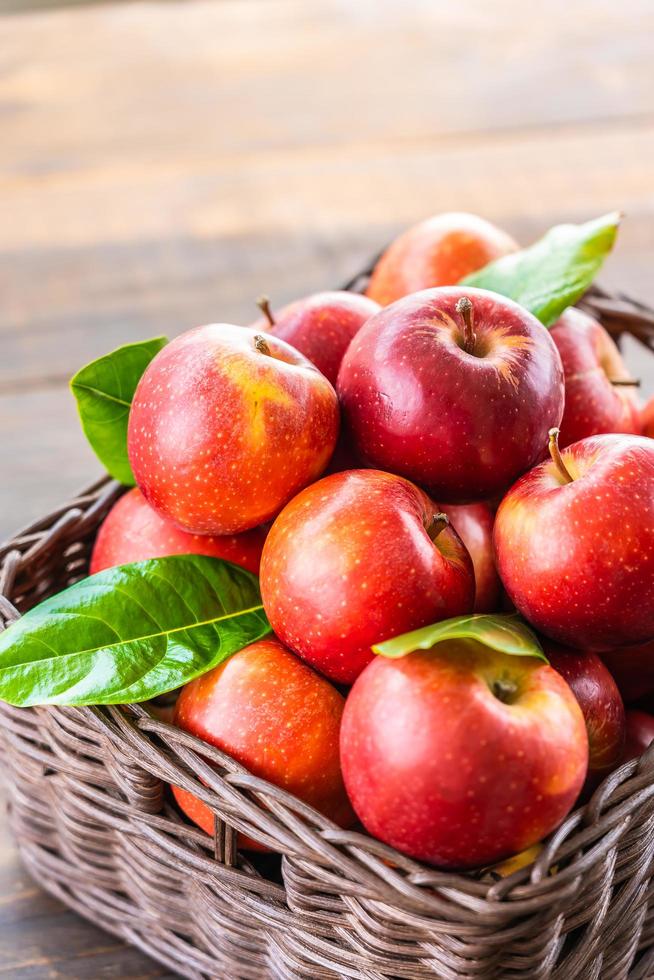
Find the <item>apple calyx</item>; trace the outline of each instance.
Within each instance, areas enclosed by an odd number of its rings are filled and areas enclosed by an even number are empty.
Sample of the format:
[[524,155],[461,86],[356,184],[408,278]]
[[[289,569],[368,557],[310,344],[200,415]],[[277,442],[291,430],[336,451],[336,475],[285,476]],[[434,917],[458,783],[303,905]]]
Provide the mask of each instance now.
[[563,482],[567,484],[573,482],[573,478],[567,469],[563,461],[559,447],[558,440],[560,432],[559,428],[555,427],[549,430],[549,450],[551,458],[554,463]]
[[463,326],[463,348],[467,354],[474,354],[476,342],[476,336],[473,325],[473,316],[474,310],[472,302],[468,297],[464,296],[457,301],[455,309],[461,318]]
[[505,704],[512,704],[518,692],[518,686],[514,681],[504,678],[494,680],[491,686],[491,690],[494,696],[500,701]]
[[429,524],[426,528],[426,531],[433,543],[438,536],[445,528],[449,526],[450,522],[448,516],[444,513],[440,512],[433,515]]
[[254,346],[257,351],[263,354],[268,356],[272,356],[271,350],[264,336],[259,334],[254,337]]
[[262,312],[267,320],[270,326],[273,327],[277,324],[271,309],[269,299],[266,295],[262,295],[257,299],[256,304]]

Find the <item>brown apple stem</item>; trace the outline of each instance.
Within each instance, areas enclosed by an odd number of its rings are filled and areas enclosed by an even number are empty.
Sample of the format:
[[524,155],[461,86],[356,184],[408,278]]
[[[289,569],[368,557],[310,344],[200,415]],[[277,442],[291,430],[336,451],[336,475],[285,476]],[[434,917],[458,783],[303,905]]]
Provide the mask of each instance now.
[[472,303],[469,298],[464,296],[459,299],[456,305],[456,311],[461,318],[463,325],[464,349],[467,353],[472,354],[475,348],[476,338],[473,325],[473,314],[474,312]]
[[271,327],[274,327],[276,323],[275,319],[271,310],[269,298],[263,294],[256,302],[257,305],[263,313]]
[[438,513],[434,514],[430,523],[426,529],[428,535],[432,541],[435,541],[438,536],[450,523],[449,519],[445,513]]
[[254,339],[254,345],[256,350],[265,355],[271,356],[271,351],[269,346],[264,336],[257,334]]
[[641,379],[609,379],[612,385],[618,387],[641,387]]
[[511,704],[518,692],[518,688],[514,681],[504,679],[498,679],[493,682],[492,687],[492,692],[497,699],[506,704]]
[[573,482],[573,478],[568,471],[563,461],[559,447],[558,441],[560,430],[556,427],[549,430],[549,449],[550,455],[558,470],[561,477],[565,483],[569,483]]

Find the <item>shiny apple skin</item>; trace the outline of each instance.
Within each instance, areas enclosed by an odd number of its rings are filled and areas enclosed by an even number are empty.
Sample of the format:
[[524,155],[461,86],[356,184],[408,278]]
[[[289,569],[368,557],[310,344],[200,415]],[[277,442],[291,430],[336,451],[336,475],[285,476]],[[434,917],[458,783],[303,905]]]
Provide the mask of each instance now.
[[623,758],[623,762],[640,757],[649,747],[654,738],[654,716],[644,711],[629,708],[626,713],[626,738]]
[[496,259],[515,251],[519,246],[508,234],[479,216],[462,212],[449,212],[434,216],[411,227],[395,239],[376,264],[366,292],[368,296],[383,306],[387,305],[409,294],[428,288],[457,284],[464,278]]
[[266,532],[263,528],[257,528],[238,535],[219,536],[193,535],[183,531],[161,517],[147,502],[138,488],[133,488],[121,497],[114,505],[101,525],[94,546],[90,563],[90,575],[110,567],[149,559],[179,554],[196,554],[225,559],[258,575],[260,559]]
[[[339,759],[339,736],[344,700],[337,690],[303,663],[275,639],[259,640],[235,654],[224,663],[188,684],[182,689],[175,708],[174,725],[228,754],[252,773],[295,795],[343,827],[350,826],[355,819],[344,788]],[[194,795],[178,787],[172,789],[181,810],[208,833],[214,833],[214,818],[210,809]],[[242,841],[242,846],[252,846],[252,841]]]
[[553,462],[549,459],[521,478],[504,498],[495,518],[494,535],[496,563],[504,588],[520,613],[545,635],[567,646],[598,651],[645,642],[654,636],[654,443],[640,436],[605,434],[590,437],[562,450],[562,458],[574,481],[563,483]]
[[432,541],[426,529],[439,509],[423,491],[402,478],[373,470],[357,470],[334,474],[309,487],[290,502],[275,521],[263,549],[260,583],[264,608],[276,635],[292,650],[332,680],[351,684],[373,656],[370,646],[397,635],[443,619],[471,612],[474,604],[474,574],[471,559],[458,535],[448,526]]
[[259,329],[268,330],[275,336],[292,345],[306,357],[335,385],[342,358],[353,337],[369,318],[380,310],[380,305],[365,296],[345,291],[324,291],[298,300],[274,312],[275,325],[271,326],[263,319],[254,324]]
[[[564,405],[563,371],[560,356],[546,328],[522,307],[489,291],[452,287],[422,291],[393,304],[369,320],[354,338],[341,365],[337,386],[345,421],[357,453],[369,464],[404,476],[425,487],[441,504],[479,501],[503,492],[523,473],[543,457],[549,428],[559,425]],[[464,352],[461,320],[455,305],[464,295],[473,303],[478,356]]]
[[602,652],[602,659],[614,678],[624,700],[627,704],[654,695],[654,639],[648,643]]
[[565,374],[565,407],[560,427],[559,446],[564,447],[589,436],[605,432],[641,434],[640,409],[635,389],[612,385],[611,380],[630,380],[631,376],[616,345],[608,333],[597,320],[578,309],[568,308],[554,325],[550,332],[560,354]]
[[494,521],[494,512],[487,503],[463,505],[447,505],[446,512],[456,530],[470,554],[473,564],[476,584],[474,613],[490,613],[499,610],[501,585],[495,566],[492,542],[492,533]]
[[645,436],[652,438],[654,438],[654,397],[648,401],[643,410],[641,417],[642,431]]
[[[341,759],[346,788],[357,816],[372,835],[410,856],[442,868],[464,869],[493,864],[534,844],[558,826],[573,805],[585,780],[588,758],[588,741],[583,716],[571,690],[557,672],[538,659],[500,654],[473,641],[447,641],[428,651],[417,651],[395,661],[378,656],[358,678],[347,699],[341,729]],[[513,704],[504,703],[492,693],[495,682],[513,682],[518,690]]]
[[547,642],[543,647],[551,666],[565,679],[579,703],[585,720],[589,742],[589,766],[587,783],[591,789],[619,764],[623,755],[625,736],[625,709],[621,695],[614,679],[598,655],[592,652],[576,650]]
[[[146,499],[161,515],[189,533],[218,535],[238,533],[270,520],[296,492],[319,477],[331,457],[339,431],[338,403],[333,387],[307,359],[284,341],[248,328],[213,323],[182,334],[165,347],[148,366],[136,390],[129,417],[128,452],[135,478]],[[256,348],[261,335],[269,353]]]

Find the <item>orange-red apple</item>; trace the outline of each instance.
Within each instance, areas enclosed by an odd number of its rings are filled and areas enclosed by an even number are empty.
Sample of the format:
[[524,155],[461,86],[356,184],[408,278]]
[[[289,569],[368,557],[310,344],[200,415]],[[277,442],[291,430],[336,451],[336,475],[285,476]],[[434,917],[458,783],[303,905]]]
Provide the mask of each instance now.
[[238,533],[270,520],[299,489],[315,480],[325,468],[335,447],[339,425],[338,402],[332,385],[304,356],[280,339],[247,328],[214,323],[188,332],[171,341],[149,364],[137,387],[129,416],[128,451],[135,478],[147,501],[164,517],[190,533],[218,535]]
[[473,564],[476,584],[474,613],[488,613],[496,611],[499,607],[501,585],[495,566],[492,543],[492,532],[494,520],[494,512],[487,503],[463,505],[447,505],[446,512],[456,530],[470,554]]
[[261,565],[261,590],[264,607],[276,635],[304,659],[333,680],[350,684],[373,657],[371,645],[430,623],[472,611],[474,600],[474,575],[470,555],[444,516],[424,492],[403,478],[372,470],[354,470],[331,475],[306,489],[290,502],[275,521],[264,546]]
[[258,573],[261,553],[266,533],[261,527],[237,535],[213,536],[188,534],[161,517],[147,502],[138,488],[134,488],[121,497],[112,508],[100,527],[94,546],[90,563],[90,573],[93,574],[107,568],[148,559],[177,554],[199,554],[228,560],[254,573]]
[[641,421],[643,434],[654,439],[654,397],[647,402],[642,412]]
[[482,500],[504,492],[514,480],[543,457],[549,428],[559,424],[565,402],[561,359],[548,331],[530,313],[512,301],[489,291],[452,287],[424,291],[402,299],[373,316],[355,336],[343,359],[337,385],[345,420],[357,452],[366,463],[404,476],[427,488],[441,504]]
[[382,305],[387,305],[404,296],[430,287],[454,285],[492,261],[516,250],[518,245],[509,235],[481,217],[467,213],[451,212],[434,216],[411,227],[393,241],[377,262],[367,289],[367,295]]
[[494,539],[497,567],[506,591],[520,613],[537,628],[555,641],[581,649],[603,650],[650,641],[654,635],[654,442],[640,436],[606,434],[589,437],[558,452],[555,430],[551,436],[552,457],[521,478],[506,495],[495,517]]
[[[254,643],[235,654],[224,663],[186,685],[182,690],[176,704],[174,722],[177,726],[228,754],[254,774],[292,793],[342,826],[349,826],[353,821],[353,814],[344,789],[339,758],[339,735],[344,699],[338,691],[274,639],[264,639]],[[188,791],[174,786],[173,793],[182,810],[207,833],[214,832],[214,816],[208,806]]]
[[511,656],[495,652],[474,641],[453,640],[393,661],[377,656],[356,681],[346,701],[341,730],[341,759],[346,788],[356,814],[370,833],[408,855],[443,868],[470,868],[491,864],[527,848],[552,831],[562,821],[576,800],[587,773],[588,741],[582,712],[568,685],[554,669],[535,658]]

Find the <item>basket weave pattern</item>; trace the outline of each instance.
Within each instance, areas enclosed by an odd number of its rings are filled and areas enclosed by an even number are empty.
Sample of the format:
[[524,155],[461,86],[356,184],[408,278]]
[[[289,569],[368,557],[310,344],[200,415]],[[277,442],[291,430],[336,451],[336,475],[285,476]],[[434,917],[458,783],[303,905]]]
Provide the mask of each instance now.
[[[569,815],[532,866],[505,879],[437,872],[400,855],[362,833],[341,830],[299,800],[253,776],[227,756],[153,717],[144,707],[15,709],[0,702],[0,761],[8,790],[10,821],[22,858],[33,877],[63,902],[187,978],[315,980],[351,977],[363,980],[499,980],[643,980],[654,977],[654,747],[607,778],[588,806]],[[122,488],[106,478],[0,548],[0,625],[6,625],[37,602],[84,576],[95,531]],[[594,290],[584,302],[615,333],[630,331],[654,350],[654,314],[637,303]],[[172,803],[169,783],[193,792],[211,806],[217,816],[214,839],[184,822]],[[237,833],[257,839],[279,855],[250,856],[237,850]]]

